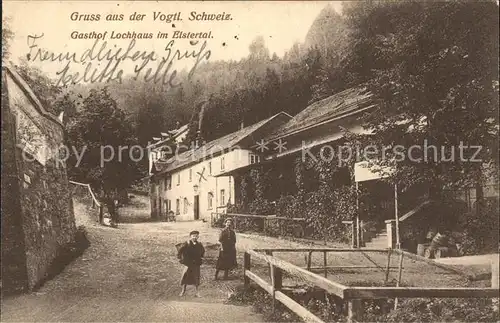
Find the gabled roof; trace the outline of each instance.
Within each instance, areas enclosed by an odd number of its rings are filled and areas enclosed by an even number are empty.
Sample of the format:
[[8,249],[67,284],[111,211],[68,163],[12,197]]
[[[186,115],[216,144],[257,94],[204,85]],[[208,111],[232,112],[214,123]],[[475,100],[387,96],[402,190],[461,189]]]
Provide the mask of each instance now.
[[340,92],[310,105],[295,116],[288,122],[279,127],[266,138],[268,142],[294,134],[325,123],[367,110],[375,106],[372,100],[373,95],[364,87],[354,87]]
[[169,172],[200,161],[210,156],[214,156],[234,147],[247,138],[251,137],[253,133],[260,129],[271,121],[280,118],[286,118],[286,121],[292,117],[283,111],[271,117],[249,126],[212,141],[196,149],[189,150],[172,157],[166,161],[158,161],[153,164],[153,168],[158,172]]
[[[158,141],[153,143],[148,146],[149,148],[158,146],[173,140],[178,137],[182,134],[188,131],[188,128],[189,124],[185,124],[177,129],[167,131],[167,132],[169,136],[168,138],[160,139],[162,138],[157,138]],[[162,135],[163,137],[163,133],[161,133]]]

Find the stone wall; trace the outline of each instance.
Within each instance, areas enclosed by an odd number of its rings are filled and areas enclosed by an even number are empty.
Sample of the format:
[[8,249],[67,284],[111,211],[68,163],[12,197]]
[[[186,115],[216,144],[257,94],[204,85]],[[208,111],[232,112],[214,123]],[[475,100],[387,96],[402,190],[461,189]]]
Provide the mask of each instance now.
[[20,197],[19,178],[16,166],[15,128],[11,126],[15,123],[14,115],[10,111],[8,107],[8,100],[6,83],[2,80],[1,123],[2,139],[1,150],[1,202],[1,259],[2,291],[16,292],[25,290],[28,286],[27,281],[27,270],[26,265],[24,233],[22,227],[21,205],[18,196]]
[[[68,181],[65,163],[58,159],[58,149],[64,142],[64,129],[57,119],[47,113],[24,81],[13,71],[7,68],[2,70],[2,89],[2,115],[10,115],[6,123],[2,122],[2,144],[6,144],[6,154],[8,158],[2,160],[2,177],[9,176],[14,179],[10,184],[10,189],[5,188],[2,180],[2,201],[8,201],[12,206],[8,209],[2,208],[2,287],[12,275],[24,276],[24,288],[32,289],[45,279],[52,262],[56,257],[60,248],[72,240],[76,231],[70,187]],[[19,258],[21,254],[25,264],[25,270],[7,270],[8,265],[3,263],[23,263]],[[4,249],[4,234],[14,240],[9,243],[16,246],[16,251]],[[3,134],[10,134],[4,139]]]

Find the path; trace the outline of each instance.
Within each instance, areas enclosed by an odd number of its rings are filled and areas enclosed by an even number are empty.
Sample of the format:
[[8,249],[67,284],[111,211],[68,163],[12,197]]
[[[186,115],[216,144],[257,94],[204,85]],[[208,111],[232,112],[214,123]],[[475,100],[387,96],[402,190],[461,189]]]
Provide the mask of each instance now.
[[[207,248],[205,263],[202,267],[202,298],[194,298],[191,290],[182,298],[178,296],[181,268],[176,257],[175,244],[186,240],[189,230],[198,229],[201,233],[201,241],[207,245],[217,242],[218,232],[202,222],[156,223],[123,223],[116,229],[99,226],[85,218],[85,209],[75,204],[75,209],[79,222],[86,224],[91,245],[82,256],[69,265],[62,273],[47,283],[36,293],[2,300],[2,321],[20,321],[25,322],[84,321],[88,322],[119,321],[220,322],[262,322],[262,316],[252,313],[251,308],[224,304],[228,297],[242,281],[241,269],[228,281],[213,281],[216,252],[215,248]],[[403,282],[409,285],[452,286],[465,284],[460,276],[437,270],[428,264],[405,260]],[[253,248],[266,248],[273,247],[288,248],[307,247],[303,244],[272,238],[252,235],[238,234],[238,245],[239,262],[241,267],[243,251]],[[383,280],[384,273],[377,268],[354,271],[337,271],[329,273],[329,278],[342,283],[379,282]],[[345,253],[329,256],[329,264],[342,265],[358,264],[368,261],[362,254]],[[281,253],[276,256],[303,267],[305,254]],[[267,267],[254,261],[251,268],[267,279]],[[370,255],[371,259],[384,266],[387,258],[385,254]],[[312,262],[322,266],[322,256],[318,255]],[[393,266],[398,260],[393,257]],[[146,207],[142,213],[148,214]],[[422,279],[424,271],[427,275]]]
[[230,294],[239,281],[212,281],[215,250],[207,250],[206,264],[202,267],[202,298],[194,298],[191,290],[182,298],[178,296],[180,290],[179,281],[181,267],[176,257],[175,243],[185,240],[189,231],[193,228],[200,229],[203,239],[215,241],[216,232],[200,223],[151,223],[123,224],[117,229],[95,225],[80,216],[84,209],[76,204],[75,211],[80,215],[79,222],[86,222],[91,245],[82,256],[69,265],[62,273],[47,283],[36,293],[6,299],[2,301],[2,322],[27,322],[40,321],[47,322],[64,321],[107,322],[111,321],[172,322],[260,322],[263,318],[252,312],[251,308],[224,304]]

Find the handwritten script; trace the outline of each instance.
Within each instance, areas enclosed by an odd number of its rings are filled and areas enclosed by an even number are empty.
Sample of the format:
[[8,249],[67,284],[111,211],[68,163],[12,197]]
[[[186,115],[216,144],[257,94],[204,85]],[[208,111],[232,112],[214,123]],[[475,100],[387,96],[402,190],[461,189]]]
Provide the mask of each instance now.
[[[39,47],[37,41],[44,37],[40,35],[28,35],[29,52],[27,56],[28,61],[53,62],[58,62],[62,63],[63,68],[56,73],[58,78],[56,86],[64,86],[83,82],[96,83],[117,81],[121,83],[124,76],[124,71],[121,67],[123,62],[128,61],[135,63],[133,70],[133,80],[142,79],[147,82],[160,83],[169,87],[176,87],[181,84],[177,80],[177,71],[174,67],[177,62],[190,59],[194,61],[193,65],[188,74],[188,79],[192,77],[201,61],[210,59],[211,51],[206,48],[208,42],[190,41],[188,50],[181,50],[176,48],[174,39],[169,41],[161,52],[136,50],[136,39],[131,39],[127,47],[109,46],[107,41],[96,39],[93,45],[79,54],[75,52],[56,53]],[[76,72],[71,70],[73,65],[84,66],[84,72]]]

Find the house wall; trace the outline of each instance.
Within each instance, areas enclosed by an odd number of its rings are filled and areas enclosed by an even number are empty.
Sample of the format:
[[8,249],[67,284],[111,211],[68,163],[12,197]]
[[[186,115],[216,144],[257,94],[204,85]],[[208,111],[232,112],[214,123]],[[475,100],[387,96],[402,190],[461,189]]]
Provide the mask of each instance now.
[[[56,158],[59,146],[64,144],[64,135],[62,126],[42,112],[28,96],[25,89],[19,85],[8,72],[3,72],[4,81],[7,85],[8,99],[6,105],[2,99],[2,110],[7,110],[10,122],[6,127],[10,129],[10,136],[4,139],[14,151],[10,150],[9,154],[15,159],[8,169],[16,174],[2,174],[10,177],[15,175],[18,179],[11,183],[12,190],[5,191],[2,185],[2,199],[18,205],[18,208],[2,209],[2,232],[12,237],[11,232],[18,234],[11,243],[24,250],[22,254],[25,262],[24,277],[27,288],[32,289],[44,279],[52,262],[55,258],[60,247],[72,240],[76,229],[70,189],[64,162],[57,162]],[[2,257],[2,283],[8,280],[9,275],[16,274],[11,271],[4,276],[4,263],[9,263],[11,259]],[[4,241],[2,236],[2,256],[4,256]],[[5,223],[9,225],[4,228]]]
[[[195,195],[199,196],[199,218],[209,220],[212,212],[217,212],[221,213],[226,212],[227,204],[233,204],[235,197],[234,180],[233,176],[228,176],[214,177],[217,175],[250,164],[250,151],[243,149],[236,149],[218,156],[205,160],[193,165],[168,174],[164,174],[157,176],[155,184],[151,191],[152,197],[155,201],[152,205],[152,215],[157,214],[161,211],[162,215],[168,212],[168,201],[170,201],[170,209],[176,213],[176,201],[179,200],[179,214],[175,214],[178,221],[183,221],[194,220],[194,203]],[[168,189],[167,180],[168,176],[171,176],[171,189]],[[212,204],[210,207],[209,198],[210,193],[212,197]],[[222,160],[224,160],[224,167],[221,168]],[[194,187],[196,184],[198,187],[196,193]],[[185,198],[187,202],[186,209],[184,205]],[[161,203],[161,209],[157,206]],[[204,174],[201,178],[199,174]]]

